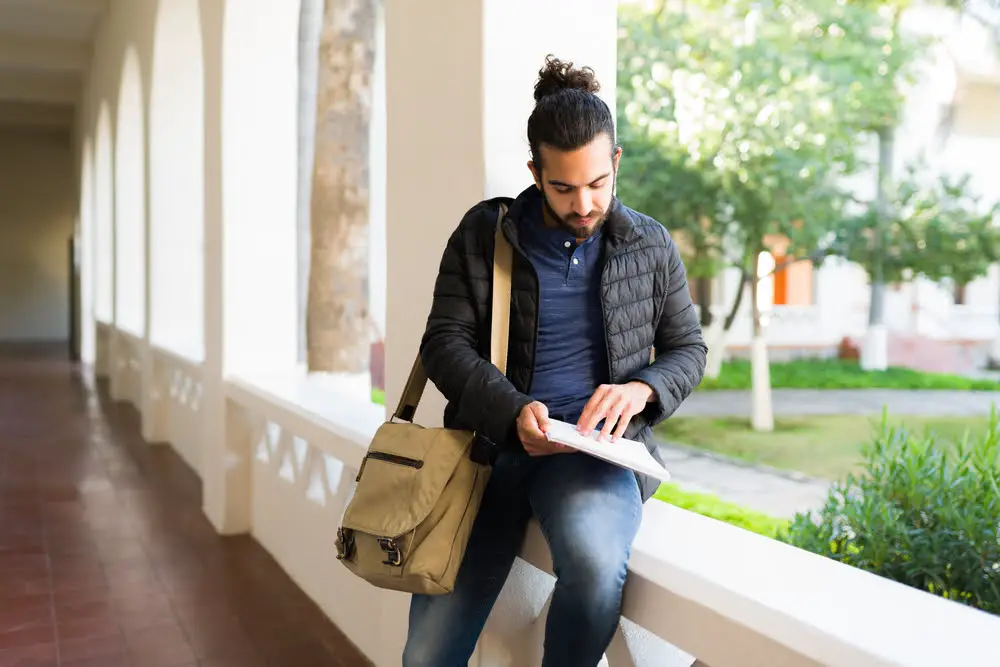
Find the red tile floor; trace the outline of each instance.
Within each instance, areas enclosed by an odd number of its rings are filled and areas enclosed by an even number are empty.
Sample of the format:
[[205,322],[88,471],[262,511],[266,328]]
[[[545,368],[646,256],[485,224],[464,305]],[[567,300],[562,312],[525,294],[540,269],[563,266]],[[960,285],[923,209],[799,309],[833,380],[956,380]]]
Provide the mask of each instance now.
[[247,536],[220,538],[200,511],[200,483],[192,471],[165,445],[147,446],[140,440],[138,416],[133,408],[109,402],[105,387],[91,387],[68,362],[41,355],[16,360],[0,348],[0,667],[306,667],[317,666],[344,667],[369,664],[256,542]]

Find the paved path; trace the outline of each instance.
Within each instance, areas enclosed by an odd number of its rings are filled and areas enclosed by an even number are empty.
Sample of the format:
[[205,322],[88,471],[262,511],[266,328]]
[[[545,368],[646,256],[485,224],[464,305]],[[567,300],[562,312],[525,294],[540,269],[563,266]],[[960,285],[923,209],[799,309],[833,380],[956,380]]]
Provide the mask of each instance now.
[[826,499],[829,482],[804,476],[793,472],[775,471],[734,460],[715,454],[691,448],[664,443],[660,448],[666,467],[672,474],[671,481],[688,490],[713,494],[725,500],[777,517],[791,518],[797,513],[821,508]]
[[[1000,392],[864,389],[837,390],[799,389],[775,389],[772,393],[773,411],[778,415],[879,414],[886,405],[890,414],[907,415],[955,416],[988,415],[993,404],[1000,406]],[[695,391],[676,412],[676,416],[749,416],[751,408],[751,391]]]

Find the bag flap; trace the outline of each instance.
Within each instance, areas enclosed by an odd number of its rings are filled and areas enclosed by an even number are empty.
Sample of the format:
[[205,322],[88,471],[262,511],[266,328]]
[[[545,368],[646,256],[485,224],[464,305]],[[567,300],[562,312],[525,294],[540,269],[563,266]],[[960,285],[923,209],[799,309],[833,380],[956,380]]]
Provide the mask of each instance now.
[[346,528],[379,536],[397,537],[411,531],[429,515],[459,463],[468,453],[474,434],[469,431],[440,428],[425,428],[415,424],[386,422],[377,432],[369,449],[369,454],[378,453],[393,455],[420,462],[420,467],[378,458],[366,458],[354,495],[345,512],[342,525]]

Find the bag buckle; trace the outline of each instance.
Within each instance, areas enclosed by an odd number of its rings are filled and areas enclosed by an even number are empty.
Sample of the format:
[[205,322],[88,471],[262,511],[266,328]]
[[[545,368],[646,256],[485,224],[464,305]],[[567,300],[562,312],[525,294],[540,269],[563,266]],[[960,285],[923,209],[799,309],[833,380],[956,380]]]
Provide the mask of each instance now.
[[400,566],[402,561],[401,558],[401,553],[398,546],[393,538],[386,537],[378,538],[378,543],[382,550],[386,552],[387,557],[383,564],[394,566]]
[[355,549],[354,533],[352,529],[339,528],[337,532],[336,549],[337,547],[337,560],[352,559]]

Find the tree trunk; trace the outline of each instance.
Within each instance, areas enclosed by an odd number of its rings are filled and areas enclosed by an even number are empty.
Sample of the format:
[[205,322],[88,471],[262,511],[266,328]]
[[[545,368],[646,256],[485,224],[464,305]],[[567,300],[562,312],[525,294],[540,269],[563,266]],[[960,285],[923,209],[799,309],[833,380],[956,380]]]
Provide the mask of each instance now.
[[370,354],[370,322],[367,300],[369,189],[368,155],[375,40],[378,0],[326,0],[320,41],[314,164],[311,195],[310,260],[307,325],[307,362],[310,371],[367,374]]
[[724,319],[717,318],[705,332],[705,339],[708,350],[705,377],[711,379],[717,379],[721,373],[721,369],[724,359],[729,332],[733,324],[742,301],[747,282],[747,275],[745,269],[741,269],[741,275],[730,311]]
[[703,327],[708,327],[712,324],[713,316],[711,311],[712,301],[712,278],[706,277],[699,277],[695,279],[695,289],[698,303],[700,307],[700,322]]
[[298,334],[298,362],[304,362],[307,357],[307,341],[306,326],[308,311],[310,246],[310,203],[315,151],[317,90],[319,57],[319,42],[322,29],[324,0],[301,0],[299,21],[298,66],[298,117],[297,121],[298,143],[297,189],[297,296],[299,329]]
[[760,259],[762,247],[755,251],[752,261],[752,272],[750,282],[752,313],[753,322],[751,344],[751,399],[752,407],[751,424],[755,431],[772,431],[774,427],[769,370],[768,350],[762,327],[757,290]]
[[892,179],[894,144],[894,128],[886,127],[878,130],[879,151],[878,184],[875,205],[877,215],[873,247],[873,269],[870,277],[871,289],[868,327],[863,346],[861,357],[861,367],[866,370],[885,370],[888,365],[888,337],[884,319],[884,307],[885,289],[882,260],[884,243],[885,225],[888,218],[888,188]]

